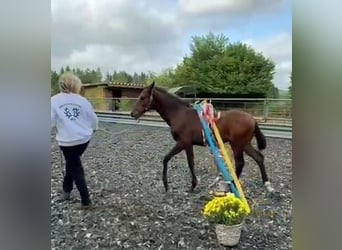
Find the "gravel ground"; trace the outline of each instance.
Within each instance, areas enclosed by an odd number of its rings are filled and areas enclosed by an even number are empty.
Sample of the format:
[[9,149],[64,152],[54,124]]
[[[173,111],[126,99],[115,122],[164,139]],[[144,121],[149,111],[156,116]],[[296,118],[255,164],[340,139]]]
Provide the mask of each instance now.
[[[60,164],[60,154],[52,133],[51,155],[52,159],[51,200],[51,239],[52,249],[203,249],[228,249],[218,244],[213,225],[209,224],[200,213],[206,201],[210,198],[208,186],[218,175],[208,148],[195,147],[195,169],[199,182],[195,193],[188,193],[191,181],[184,151],[170,161],[168,175],[170,190],[166,195],[161,180],[162,158],[174,144],[168,129],[100,123],[101,130],[97,131],[82,159],[94,206],[92,210],[79,210],[80,199],[76,187],[72,193],[72,201],[57,201],[61,191],[62,171]],[[252,210],[252,215],[248,217],[244,226],[239,245],[231,249],[292,249],[291,224],[291,189],[292,141],[288,140],[268,138],[268,145],[265,151],[265,162],[271,183],[276,189],[275,194],[268,194],[262,184],[259,169],[251,158],[245,156],[246,165],[240,178]]]

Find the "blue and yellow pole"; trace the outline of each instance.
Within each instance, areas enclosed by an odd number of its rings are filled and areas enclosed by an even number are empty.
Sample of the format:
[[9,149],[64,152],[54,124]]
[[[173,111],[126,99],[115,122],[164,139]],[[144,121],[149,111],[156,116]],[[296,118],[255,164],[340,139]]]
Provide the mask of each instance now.
[[229,182],[230,182],[230,186],[231,190],[234,194],[236,197],[240,198],[239,192],[238,191],[232,182],[233,180],[226,168],[225,165],[226,165],[222,158],[218,155],[218,150],[213,139],[212,134],[208,126],[208,124],[204,119],[201,114],[202,108],[200,105],[196,104],[195,103],[194,107],[198,113],[200,120],[201,123],[210,149],[215,158],[216,164],[219,170],[222,174],[225,180]]
[[[194,107],[197,111],[203,128],[209,145],[212,152],[215,158],[217,167],[221,172],[226,181],[234,180],[235,186],[232,182],[230,186],[232,191],[236,197],[240,198],[246,207],[248,213],[250,213],[251,209],[245,196],[239,180],[236,175],[234,166],[231,160],[225,147],[218,129],[216,125],[215,121],[204,121],[204,119],[201,115],[201,111],[203,111],[202,105],[195,103]],[[224,162],[218,155],[218,151],[216,146],[213,140],[211,131],[209,128],[208,123],[211,123],[212,129],[220,150],[223,156]],[[226,167],[228,168],[228,173],[226,168]]]
[[219,132],[215,123],[214,121],[212,124],[212,126],[215,137],[217,141],[222,154],[229,171],[233,179],[240,196],[240,198],[245,205],[247,209],[247,213],[250,213],[250,207],[245,196],[239,180],[237,177],[233,166],[234,166],[228,155],[227,151],[225,147]]

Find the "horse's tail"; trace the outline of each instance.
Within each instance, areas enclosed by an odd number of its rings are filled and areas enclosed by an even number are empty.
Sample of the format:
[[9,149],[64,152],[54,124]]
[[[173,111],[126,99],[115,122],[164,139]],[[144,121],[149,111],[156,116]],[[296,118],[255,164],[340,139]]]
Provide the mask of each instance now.
[[266,139],[264,135],[261,131],[259,127],[257,121],[255,124],[255,128],[254,133],[256,138],[257,144],[259,150],[264,150],[266,147]]

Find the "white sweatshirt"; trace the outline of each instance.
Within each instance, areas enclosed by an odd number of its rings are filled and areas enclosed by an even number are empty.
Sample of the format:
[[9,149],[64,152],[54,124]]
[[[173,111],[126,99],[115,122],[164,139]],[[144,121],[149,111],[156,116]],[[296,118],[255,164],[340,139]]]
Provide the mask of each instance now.
[[98,130],[98,119],[96,115],[90,102],[85,98],[80,95],[72,93],[60,93],[56,95],[51,97],[51,127],[56,127],[57,129],[56,140],[60,146],[72,146],[82,144],[90,140],[92,136],[94,130]]

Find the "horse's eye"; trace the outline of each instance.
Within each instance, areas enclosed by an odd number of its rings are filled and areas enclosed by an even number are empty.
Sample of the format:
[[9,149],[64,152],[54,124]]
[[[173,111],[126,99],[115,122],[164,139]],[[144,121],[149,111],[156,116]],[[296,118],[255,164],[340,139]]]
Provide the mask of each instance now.
[[140,100],[144,100],[145,98],[146,97],[142,96],[141,95]]

